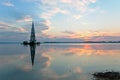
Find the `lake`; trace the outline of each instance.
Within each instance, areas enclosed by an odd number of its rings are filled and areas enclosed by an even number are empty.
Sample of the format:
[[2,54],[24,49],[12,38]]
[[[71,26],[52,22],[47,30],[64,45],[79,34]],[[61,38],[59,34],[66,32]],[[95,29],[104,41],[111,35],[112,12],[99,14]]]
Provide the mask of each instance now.
[[88,43],[82,43],[78,44],[68,43],[64,44],[60,43],[58,44],[41,44],[38,46],[26,46],[19,44],[0,44],[0,80],[93,80],[92,74],[95,72],[102,71],[113,71],[120,71],[120,43],[100,43],[102,44],[94,43],[90,44]]

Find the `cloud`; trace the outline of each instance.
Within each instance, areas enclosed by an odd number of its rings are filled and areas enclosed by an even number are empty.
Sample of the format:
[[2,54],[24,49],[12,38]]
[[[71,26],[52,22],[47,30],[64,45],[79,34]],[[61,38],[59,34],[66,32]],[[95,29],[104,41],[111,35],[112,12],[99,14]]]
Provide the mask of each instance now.
[[120,41],[120,36],[94,36],[89,39],[89,40],[94,41]]
[[[65,2],[68,2],[64,5],[68,4],[66,5],[69,5],[65,7],[70,7],[70,8],[75,10],[75,13],[74,13],[71,11],[72,14],[74,15],[79,12],[80,14],[77,15],[84,15],[80,13],[84,13],[84,14],[88,12],[89,12],[90,8],[91,9],[93,9],[97,7],[91,8],[89,6],[89,5],[97,2],[96,0],[73,0],[75,1],[71,0],[69,0]],[[63,0],[62,0],[63,2],[65,1]],[[70,11],[70,9],[68,10]],[[72,6],[71,7],[71,5],[72,5]]]
[[107,12],[105,10],[101,10],[100,13],[103,14]]
[[[96,10],[96,5],[94,8],[90,8],[90,6],[88,5],[96,3],[98,1],[94,0],[50,0],[52,1],[48,0],[24,0],[28,2],[32,2],[36,3],[36,7],[41,11],[39,14],[37,14],[39,17],[39,19],[44,20],[44,21],[37,24],[38,25],[43,28],[40,29],[41,28],[37,28],[38,31],[39,29],[39,34],[38,32],[37,35],[46,38],[44,37],[48,38],[46,37],[51,38],[49,37],[53,36],[48,33],[47,32],[51,30],[52,30],[52,26],[50,25],[54,24],[50,21],[58,14],[59,16],[59,14],[67,16],[71,18],[78,19],[79,19],[85,15],[83,14],[89,13],[87,12],[92,12]],[[24,22],[25,21],[24,19],[26,18],[23,18]],[[49,23],[49,24],[47,23],[48,21]],[[44,31],[43,29],[44,27]]]
[[77,19],[76,20],[81,18],[83,16],[81,15],[73,15],[73,18]]
[[62,33],[70,34],[74,34],[74,32],[70,31],[63,31]]
[[5,6],[15,7],[14,6],[14,4],[8,1],[1,3]]
[[28,32],[25,28],[11,23],[0,21],[0,41],[13,41],[11,42],[16,41],[18,41],[16,42],[23,40],[21,41],[25,40],[27,32]]
[[[62,15],[69,17],[73,19],[73,18],[77,20],[84,16],[84,14],[93,11],[91,12],[96,11],[96,6],[92,8],[89,5],[93,4],[97,2],[96,0],[22,0],[22,1],[34,3],[33,2],[35,3],[35,6],[32,6],[37,8],[35,13],[35,14],[31,13],[29,13],[26,11],[25,10],[21,11],[16,11],[18,10],[14,11],[14,10],[10,12],[14,12],[14,14],[11,14],[12,18],[15,17],[16,22],[17,22],[18,25],[17,25],[11,24],[0,24],[0,29],[4,31],[8,31],[21,32],[28,32],[29,29],[30,31],[31,25],[30,21],[31,22],[34,18],[35,22],[35,26],[36,34],[37,38],[41,39],[41,38],[48,40],[59,40],[66,39],[63,41],[72,41],[74,40],[73,38],[80,38],[75,41],[81,40],[79,41],[83,41],[83,39],[81,39],[81,37],[81,35],[70,31],[63,31],[64,34],[66,34],[62,36],[62,34],[60,37],[56,35],[57,36],[51,35],[49,31],[52,30],[52,26],[54,26],[54,25],[51,20],[53,20],[56,15],[60,16],[59,15],[59,14]],[[12,4],[11,2],[5,2],[7,3]],[[68,40],[70,39],[72,38],[73,39],[72,40]],[[51,38],[55,38],[56,39],[51,39]],[[20,24],[20,25],[21,26],[17,26],[19,25]],[[36,13],[37,12],[38,10],[38,13]],[[12,16],[13,15],[15,16]],[[22,27],[21,25],[22,24]]]
[[90,2],[94,3],[98,0],[90,0]]
[[[60,1],[64,3],[68,5],[66,6],[70,6],[68,7],[73,8],[78,11],[83,12],[87,12],[89,9],[90,8],[89,5],[97,2],[96,0],[62,0]],[[71,5],[72,5],[72,6],[71,7]]]
[[[38,41],[40,40],[41,41],[45,41],[42,39],[47,39],[48,41],[48,38],[52,35],[48,35],[47,32],[50,30],[51,26],[50,27],[51,23],[49,20],[45,20],[41,19],[42,20],[34,21],[34,25],[36,34],[36,37]],[[23,24],[23,28],[26,30],[28,30],[26,31],[30,33],[28,34],[30,34],[31,26],[32,26],[32,22],[25,22],[27,23]],[[29,35],[27,36],[26,37],[30,36]]]
[[49,31],[51,27],[50,24],[51,26],[51,22],[48,20],[42,20],[38,22],[38,21],[35,22],[35,26],[36,30],[35,28],[36,32],[36,36],[41,37],[47,37],[47,31]]
[[16,22],[25,22],[32,21],[32,17],[30,15],[26,15],[21,19],[16,20]]
[[27,36],[29,35],[26,33],[17,32],[9,31],[3,31],[5,32],[1,31],[0,34],[0,41],[3,42],[21,42],[25,40],[27,39],[25,38],[29,38]]
[[0,30],[3,31],[7,31],[20,32],[26,32],[26,30],[22,27],[13,27],[16,26],[16,25],[4,22],[0,22]]
[[[55,15],[60,14],[58,13],[71,17],[72,15],[72,18],[76,19],[80,19],[82,17],[87,13],[96,11],[97,10],[96,7],[92,8],[89,7],[90,4],[93,4],[97,2],[97,0],[58,0],[60,1],[56,0],[50,0],[52,1],[46,0],[40,0],[42,1],[36,0],[32,0],[38,4],[37,6],[38,6],[41,11],[42,9],[42,11],[39,15],[40,18],[51,21],[50,19],[52,19]],[[74,9],[74,13],[73,11]]]
[[[19,20],[17,25],[13,23],[3,22],[5,21],[0,21],[0,29],[1,35],[0,33],[0,38],[2,38],[1,41],[3,40],[4,42],[4,39],[11,41],[13,40],[11,39],[15,39],[13,41],[18,41],[22,40],[20,41],[27,40],[29,36],[28,33],[28,31],[29,33],[32,25],[32,22],[27,21],[27,22],[23,24],[24,20],[23,18],[23,20],[21,19],[20,21]],[[34,24],[35,26],[36,35],[39,41],[40,40],[42,39],[40,38],[47,38],[50,36],[47,34],[47,30],[48,32],[50,30],[50,26],[51,22],[50,24],[49,20],[42,20],[41,21],[37,21],[33,22],[36,24]],[[21,22],[22,25],[19,25],[19,22]],[[24,33],[26,34],[21,34]],[[8,37],[6,36],[10,36]],[[20,38],[21,36],[21,40]],[[9,38],[7,39],[6,38]]]
[[[20,19],[18,19],[15,21],[19,23],[20,22],[24,23],[22,22],[26,22],[24,26],[23,24],[25,30],[29,30],[30,30],[31,26],[32,26],[32,20],[34,23],[36,32],[36,36],[40,37],[44,36],[45,38],[47,36],[46,32],[50,30],[50,26],[51,24],[50,20],[42,18],[38,18],[40,19],[38,20],[33,19],[31,15],[26,15],[24,16]],[[21,27],[20,30],[23,30]],[[28,28],[29,28],[29,29],[28,29]]]
[[8,29],[10,26],[10,24],[4,22],[0,22],[0,29]]
[[61,0],[61,2],[66,3],[72,3],[72,0]]
[[70,13],[66,10],[63,10],[57,7],[50,9],[45,9],[45,13],[44,11],[41,15],[40,13],[40,18],[47,19],[49,19],[56,15],[58,13],[64,14],[68,14]]

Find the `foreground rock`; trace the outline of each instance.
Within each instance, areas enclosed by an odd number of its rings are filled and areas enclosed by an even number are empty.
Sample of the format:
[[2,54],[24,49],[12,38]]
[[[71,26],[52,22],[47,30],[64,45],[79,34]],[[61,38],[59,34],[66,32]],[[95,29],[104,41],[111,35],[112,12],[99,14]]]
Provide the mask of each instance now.
[[97,79],[95,80],[120,80],[120,73],[118,72],[110,71],[112,72],[97,72],[92,75]]

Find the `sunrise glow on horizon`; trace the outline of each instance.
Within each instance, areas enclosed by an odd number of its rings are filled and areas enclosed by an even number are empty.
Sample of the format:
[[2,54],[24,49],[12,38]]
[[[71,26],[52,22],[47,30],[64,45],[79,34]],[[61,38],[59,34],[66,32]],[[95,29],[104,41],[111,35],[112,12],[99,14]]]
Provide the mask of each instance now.
[[28,39],[30,34],[31,22],[34,20],[37,39],[41,41],[84,41],[88,40],[95,41],[119,41],[120,39],[120,12],[119,7],[120,9],[120,0],[1,0],[0,3],[0,41],[22,41]]

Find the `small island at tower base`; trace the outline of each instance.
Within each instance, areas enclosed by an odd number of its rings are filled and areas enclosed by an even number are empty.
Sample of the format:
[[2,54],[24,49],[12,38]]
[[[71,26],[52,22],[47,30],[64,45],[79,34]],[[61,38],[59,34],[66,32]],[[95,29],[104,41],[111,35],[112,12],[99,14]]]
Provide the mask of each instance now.
[[21,44],[27,45],[31,45],[40,44],[40,42],[33,42],[23,41],[23,43]]

